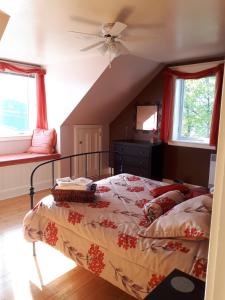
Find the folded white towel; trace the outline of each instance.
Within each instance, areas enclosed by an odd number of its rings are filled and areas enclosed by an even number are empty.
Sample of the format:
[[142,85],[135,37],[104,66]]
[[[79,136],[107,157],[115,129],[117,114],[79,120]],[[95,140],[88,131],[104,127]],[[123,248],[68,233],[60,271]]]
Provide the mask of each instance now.
[[94,181],[88,178],[81,177],[79,178],[74,179],[74,184],[82,186],[86,186],[92,183]]
[[74,180],[69,177],[63,177],[65,178],[60,178],[56,179],[56,181],[57,185],[61,187],[62,186],[71,186],[76,185],[81,187],[85,187],[83,188],[86,189],[86,187],[90,185],[93,181],[93,180],[86,178],[82,177],[74,179]]
[[56,186],[55,189],[60,190],[76,190],[85,191],[89,189],[89,186],[84,186],[71,184],[71,185]]

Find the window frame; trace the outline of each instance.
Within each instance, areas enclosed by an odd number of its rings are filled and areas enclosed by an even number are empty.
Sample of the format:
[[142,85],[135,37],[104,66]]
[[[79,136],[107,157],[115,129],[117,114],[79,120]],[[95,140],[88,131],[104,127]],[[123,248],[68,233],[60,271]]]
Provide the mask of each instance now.
[[[25,131],[16,133],[16,130],[14,135],[5,135],[1,136],[0,134],[0,141],[10,141],[29,140],[32,138],[33,130],[35,128],[31,128],[29,125],[29,129]],[[0,74],[15,75],[13,76],[26,77],[33,78],[35,81],[35,85],[36,83],[36,74],[32,73],[28,74],[22,74],[12,71],[0,71]],[[33,102],[34,101],[29,101],[29,97],[28,100],[28,104],[27,102],[28,108],[28,123],[30,123],[30,111],[29,107],[31,102],[32,102],[33,105]],[[37,102],[37,99],[35,99],[35,102]],[[35,115],[36,117],[36,114]]]
[[[173,114],[171,127],[172,127],[171,133],[171,137],[168,142],[169,145],[173,145],[180,146],[197,148],[214,149],[217,147],[209,145],[209,140],[206,142],[202,141],[198,139],[190,138],[183,137],[181,133],[182,127],[182,119],[184,107],[184,102],[185,84],[185,80],[191,80],[189,79],[176,78],[174,84],[174,91],[175,91],[174,95],[173,108],[172,114]],[[215,75],[211,75],[210,77],[216,77]],[[209,77],[210,76],[206,76],[202,78]]]

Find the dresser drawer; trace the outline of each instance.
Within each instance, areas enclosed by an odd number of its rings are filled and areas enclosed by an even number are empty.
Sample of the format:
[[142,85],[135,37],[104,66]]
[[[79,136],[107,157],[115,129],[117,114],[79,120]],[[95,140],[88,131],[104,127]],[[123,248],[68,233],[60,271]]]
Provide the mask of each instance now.
[[114,141],[113,145],[113,149],[116,153],[114,155],[114,173],[118,174],[122,172],[129,173],[135,175],[161,180],[162,176],[162,144],[155,144],[153,145],[149,143],[141,142]]
[[143,167],[139,168],[141,167],[128,166],[124,166],[123,171],[121,172],[126,173],[127,173],[135,175],[144,177],[148,178],[149,176],[149,170],[146,168]]
[[148,158],[144,158],[140,159],[141,158],[137,156],[127,155],[128,156],[124,156],[122,160],[123,164],[126,165],[137,167],[143,167],[145,168],[149,166],[149,160]]
[[126,145],[128,144],[123,145],[119,144],[116,144],[114,148],[114,151],[118,151],[116,152],[126,155],[141,157],[146,157],[146,158],[150,156],[151,151],[151,147],[147,147],[140,145],[142,146],[130,145]]

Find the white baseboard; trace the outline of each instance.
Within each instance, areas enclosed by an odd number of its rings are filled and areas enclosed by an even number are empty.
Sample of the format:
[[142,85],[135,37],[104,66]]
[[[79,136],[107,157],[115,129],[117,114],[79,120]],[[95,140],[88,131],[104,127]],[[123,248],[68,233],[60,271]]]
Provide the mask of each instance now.
[[[30,186],[29,185],[27,185],[22,186],[18,186],[11,188],[6,189],[1,191],[0,198],[0,200],[4,200],[15,197],[23,195],[29,194],[30,190]],[[46,189],[50,188],[52,183],[51,180],[46,181],[40,182],[35,185],[35,192]]]
[[[0,200],[8,199],[22,195],[29,194],[30,184],[30,176],[32,171],[39,163],[27,163],[18,165],[2,167],[0,169]],[[45,165],[39,169],[34,177],[34,181],[35,192],[41,190],[45,189],[50,188],[52,184],[51,173],[51,165]],[[60,171],[59,165],[55,169],[55,178],[59,177]]]

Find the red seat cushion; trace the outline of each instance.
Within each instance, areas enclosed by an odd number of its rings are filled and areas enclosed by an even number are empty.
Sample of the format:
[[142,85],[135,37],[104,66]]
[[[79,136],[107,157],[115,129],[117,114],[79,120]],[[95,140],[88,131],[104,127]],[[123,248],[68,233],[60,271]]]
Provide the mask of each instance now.
[[49,154],[44,154],[26,153],[16,153],[14,154],[6,154],[0,155],[0,167],[15,165],[19,164],[35,162],[47,160],[56,159],[60,158],[61,155],[59,153]]

